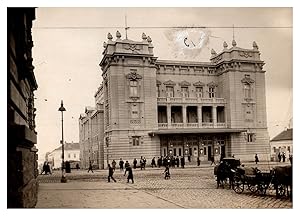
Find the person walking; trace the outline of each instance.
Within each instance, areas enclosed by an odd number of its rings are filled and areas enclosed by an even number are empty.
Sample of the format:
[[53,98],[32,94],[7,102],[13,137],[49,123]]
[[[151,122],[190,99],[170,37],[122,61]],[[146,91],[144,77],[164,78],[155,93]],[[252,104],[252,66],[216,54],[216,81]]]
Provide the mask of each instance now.
[[127,160],[125,163],[125,169],[129,166],[129,162]]
[[169,179],[170,177],[169,165],[167,165],[163,174],[165,174],[165,178],[164,176],[165,179]]
[[280,163],[281,161],[281,156],[280,151],[278,154],[278,159]]
[[122,158],[121,157],[119,163],[120,171],[123,171],[124,160],[123,162]]
[[109,172],[108,179],[108,181],[109,183],[111,178],[115,183],[116,181],[113,177],[114,169],[110,166],[112,165],[108,164]]
[[93,174],[93,170],[92,163],[90,160],[89,165],[89,167],[88,172],[89,174],[89,171],[92,171]]
[[158,167],[156,165],[155,158],[154,156],[151,162],[151,166],[153,169],[153,166]]
[[126,173],[127,172],[128,172],[127,181],[128,184],[130,179],[131,179],[133,185],[134,182],[133,177],[133,172],[131,167],[130,164],[126,167],[124,175],[125,177]]
[[47,164],[46,160],[43,165],[43,166],[42,170],[41,175],[45,172],[46,175],[46,171],[47,167],[46,169]]
[[140,167],[142,171],[144,164],[144,163],[142,155],[140,161]]
[[292,166],[293,155],[291,154],[290,153],[289,158],[290,163]]
[[183,169],[185,164],[184,157],[181,157],[180,162],[181,160],[181,166]]
[[114,171],[116,167],[116,163],[114,159],[112,162],[112,167]]
[[282,158],[282,162],[285,162],[286,157],[284,152],[283,151]]
[[144,171],[146,166],[146,161],[147,161],[145,157],[143,159],[143,165]]
[[197,166],[200,166],[200,159],[201,158],[197,157]]
[[77,171],[80,169],[79,164],[77,162],[76,167]]
[[255,154],[255,163],[257,164],[259,161],[258,156],[259,155]]
[[158,157],[158,158],[157,162],[159,169],[162,164],[162,160],[161,157]]
[[176,160],[176,164],[178,168],[179,166],[179,157],[177,155]]
[[133,161],[134,169],[136,169],[137,161],[135,157]]

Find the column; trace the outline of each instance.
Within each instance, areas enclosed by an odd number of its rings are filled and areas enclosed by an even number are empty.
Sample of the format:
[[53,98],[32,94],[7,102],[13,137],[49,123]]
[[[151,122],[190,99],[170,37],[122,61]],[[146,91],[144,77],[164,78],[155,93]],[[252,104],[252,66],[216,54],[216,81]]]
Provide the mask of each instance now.
[[167,106],[167,118],[168,128],[171,128],[171,106],[169,103]]
[[186,105],[183,105],[182,108],[183,122],[183,127],[186,127],[187,126],[186,122],[187,124],[186,119],[187,119],[186,116],[187,118],[186,113]]
[[218,107],[214,106],[212,108],[212,114],[213,122],[213,126],[214,128],[217,127],[217,108]]
[[202,106],[198,106],[197,109],[198,124],[199,128],[203,127],[202,126]]

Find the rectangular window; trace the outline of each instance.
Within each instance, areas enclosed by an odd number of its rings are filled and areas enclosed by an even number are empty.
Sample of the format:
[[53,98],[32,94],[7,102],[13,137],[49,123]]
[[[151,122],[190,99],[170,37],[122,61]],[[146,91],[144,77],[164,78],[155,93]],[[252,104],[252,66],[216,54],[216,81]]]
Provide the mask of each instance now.
[[202,98],[203,96],[203,87],[196,87],[196,97]]
[[76,154],[74,152],[74,158],[76,158]]
[[174,156],[176,156],[176,148],[173,149]]
[[137,81],[133,80],[131,80],[130,83],[130,97],[137,97],[138,95],[138,88]]
[[68,158],[71,158],[71,154],[69,152],[68,154]]
[[254,138],[254,134],[249,134],[251,133],[247,134],[247,142],[253,142],[254,141],[253,136]]
[[251,98],[251,88],[250,84],[245,84],[244,87],[244,97],[247,98]]
[[167,97],[174,97],[174,90],[173,86],[168,86],[167,85],[166,90]]
[[209,98],[214,98],[215,96],[215,88],[213,87],[209,87],[209,93],[208,91],[209,95]]
[[189,97],[188,87],[181,87],[182,98],[183,97]]
[[133,146],[139,146],[140,142],[140,137],[138,136],[133,136],[132,139]]
[[181,154],[181,148],[179,148],[179,156],[183,156]]
[[204,155],[206,155],[206,146],[204,149]]

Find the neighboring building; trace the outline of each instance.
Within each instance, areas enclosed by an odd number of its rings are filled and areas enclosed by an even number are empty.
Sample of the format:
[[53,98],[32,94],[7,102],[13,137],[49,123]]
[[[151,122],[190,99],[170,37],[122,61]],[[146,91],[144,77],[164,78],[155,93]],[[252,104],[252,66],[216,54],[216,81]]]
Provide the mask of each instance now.
[[104,167],[104,154],[103,156],[104,148],[103,144],[104,142],[104,125],[103,120],[104,122],[103,109],[103,94],[101,94],[102,85],[94,95],[95,99],[96,108],[90,107],[86,107],[85,113],[80,115],[79,120],[79,140],[81,156],[81,168],[88,168],[90,160],[94,168],[103,169]]
[[291,128],[283,131],[272,139],[270,142],[271,150],[271,158],[276,161],[278,161],[278,153],[285,153],[286,157],[288,158],[291,153],[292,156],[293,152],[293,128]]
[[[64,160],[65,162],[68,161],[72,164],[76,164],[76,163],[80,164],[80,150],[79,143],[75,143],[73,142],[69,143],[65,142],[64,147]],[[61,169],[62,161],[62,147],[60,146],[48,154],[48,163],[49,161],[52,168],[53,169]]]
[[100,64],[102,70],[103,82],[100,88],[104,114],[104,167],[113,160],[123,159],[131,162],[135,158],[139,159],[142,155],[149,161],[154,157],[170,155],[183,157],[187,160],[196,161],[198,156],[203,161],[214,159],[219,160],[221,156],[228,157],[234,156],[244,161],[253,161],[256,152],[261,160],[267,160],[269,153],[269,145],[266,116],[265,79],[264,62],[260,60],[260,55],[257,44],[253,41],[253,49],[245,49],[237,47],[233,39],[231,48],[224,42],[224,49],[218,55],[213,49],[210,62],[202,62],[159,60],[153,55],[153,47],[151,38],[143,34],[142,41],[138,42],[126,39],[121,40],[121,34],[117,31],[116,42],[112,40],[112,35],[108,33],[108,42],[104,44],[103,57]]
[[8,133],[7,138],[7,208],[22,208],[27,207],[31,208],[35,206],[37,202],[38,184],[37,179],[38,173],[37,154],[37,150],[35,146],[37,142],[37,134],[35,130],[35,121],[34,92],[37,88],[37,83],[34,75],[32,61],[32,50],[33,44],[31,32],[32,22],[35,18],[35,8],[7,8],[7,37],[8,41],[7,52],[8,69],[7,74],[7,130]]

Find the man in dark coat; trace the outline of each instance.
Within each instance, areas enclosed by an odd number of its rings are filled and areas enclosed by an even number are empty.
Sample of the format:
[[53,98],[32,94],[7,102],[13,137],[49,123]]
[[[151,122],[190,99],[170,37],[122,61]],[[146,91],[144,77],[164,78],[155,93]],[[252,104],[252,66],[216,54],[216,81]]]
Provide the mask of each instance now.
[[278,159],[280,163],[281,161],[281,156],[280,151],[278,154]]
[[109,172],[108,179],[108,181],[109,183],[111,178],[115,183],[116,181],[113,177],[114,169],[109,165],[111,164],[108,164]]
[[200,159],[201,158],[197,157],[197,166],[200,166]]
[[176,164],[178,168],[179,166],[179,157],[177,155],[176,160]]
[[151,162],[151,167],[153,168],[154,165],[156,167],[155,157],[154,156]]
[[127,160],[125,163],[125,169],[129,166],[129,162]]
[[259,161],[258,156],[259,155],[255,154],[255,163],[257,164]]
[[136,166],[137,162],[136,158],[134,158],[133,165],[134,165],[134,169],[136,169]]
[[181,160],[181,166],[183,169],[185,164],[184,157],[181,157],[180,162]]
[[90,160],[89,165],[88,173],[90,171],[92,171],[93,174],[93,170],[92,163]]
[[131,167],[129,164],[128,168],[127,166],[124,174],[125,177],[126,173],[127,172],[128,172],[127,181],[128,184],[130,179],[131,179],[133,185],[134,182],[133,177],[133,172]]
[[120,171],[123,171],[124,160],[123,162],[122,158],[121,157],[119,163]]

